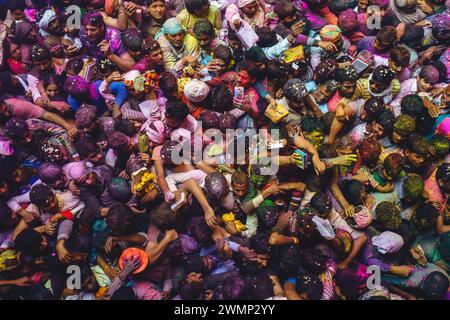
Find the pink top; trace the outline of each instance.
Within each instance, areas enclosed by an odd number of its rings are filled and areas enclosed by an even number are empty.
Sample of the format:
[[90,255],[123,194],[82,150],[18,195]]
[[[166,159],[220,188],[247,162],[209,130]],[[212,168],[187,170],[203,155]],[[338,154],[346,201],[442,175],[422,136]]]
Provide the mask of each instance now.
[[25,119],[25,120],[30,119],[37,119],[42,117],[45,111],[45,110],[38,106],[30,102],[19,99],[12,98],[10,99],[6,99],[5,101],[7,105],[15,116]]

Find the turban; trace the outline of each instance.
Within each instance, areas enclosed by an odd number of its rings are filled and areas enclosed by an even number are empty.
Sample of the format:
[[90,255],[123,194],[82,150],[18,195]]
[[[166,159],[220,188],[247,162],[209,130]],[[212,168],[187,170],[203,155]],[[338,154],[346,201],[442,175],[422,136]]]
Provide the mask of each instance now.
[[97,109],[95,106],[91,105],[84,105],[79,109],[78,109],[75,115],[75,120],[77,128],[81,129],[89,127],[96,119],[97,117]]
[[13,39],[18,42],[22,42],[32,29],[32,25],[27,21],[23,21],[16,23],[14,27],[14,33]]
[[450,135],[450,118],[445,118],[442,122],[441,121],[437,127],[437,130],[439,134],[445,137],[449,137]]
[[42,37],[46,38],[49,34],[47,31],[48,27],[51,22],[57,18],[56,13],[52,10],[46,10],[43,16],[40,20],[38,24],[39,29],[40,28],[39,32]]
[[210,91],[210,87],[205,82],[195,79],[193,79],[185,85],[184,90],[184,94],[187,99],[191,102],[196,103],[203,101],[208,95]]
[[162,27],[162,31],[166,34],[173,35],[175,35],[183,31],[185,31],[184,27],[181,25],[180,21],[176,18],[170,18],[164,23]]
[[74,162],[67,164],[63,168],[65,172],[69,179],[73,179],[74,180],[78,183],[82,182],[84,179],[88,174],[93,172],[93,166],[90,162],[82,161],[77,161],[79,162]]
[[291,100],[295,102],[299,102],[301,101],[307,96],[308,92],[304,83],[304,82],[299,79],[295,78],[288,80],[285,84],[283,88],[284,93],[287,99]]
[[161,145],[166,140],[166,136],[165,133],[166,129],[163,122],[161,121],[155,121],[150,123],[150,124],[146,129],[146,133],[151,142],[156,143],[154,144]]
[[343,32],[350,32],[354,30],[358,25],[357,17],[357,13],[354,10],[350,9],[346,9],[339,14],[338,22],[338,26],[340,27]]
[[339,41],[342,37],[342,31],[338,26],[334,25],[325,25],[320,31],[320,36],[323,41],[329,41],[335,43]]
[[242,8],[248,5],[249,4],[256,2],[258,0],[238,0],[238,4],[237,2],[239,8]]
[[399,235],[393,232],[389,231],[385,231],[379,235],[372,238],[372,242],[373,244],[379,252],[383,254],[390,253],[394,253],[398,251],[403,247],[404,243],[403,238]]

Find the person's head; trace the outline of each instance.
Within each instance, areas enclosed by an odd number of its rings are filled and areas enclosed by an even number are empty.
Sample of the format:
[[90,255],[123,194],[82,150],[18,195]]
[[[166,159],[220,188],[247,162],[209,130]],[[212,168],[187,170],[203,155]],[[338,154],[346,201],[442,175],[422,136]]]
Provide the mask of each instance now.
[[377,165],[379,157],[381,153],[381,146],[379,142],[373,137],[370,137],[363,140],[359,147],[359,152],[362,164],[363,164],[371,168],[375,167]]
[[232,61],[233,57],[233,53],[230,47],[223,45],[217,45],[213,50],[213,55],[217,63],[216,64],[217,68],[215,72],[216,75],[220,75],[225,72],[230,65]]
[[296,283],[295,288],[300,300],[318,300],[321,298],[323,289],[323,284],[319,277],[315,275],[305,272],[303,272],[296,276]]
[[326,271],[327,257],[321,253],[319,249],[305,249],[301,254],[301,264],[305,271],[311,274],[319,275]]
[[122,300],[126,301],[131,300],[138,300],[138,299],[132,287],[122,286],[119,289],[114,292],[111,298],[111,300]]
[[377,34],[374,41],[373,46],[375,50],[381,53],[385,52],[392,47],[397,38],[396,28],[392,26],[383,26]]
[[421,167],[426,164],[427,161],[431,155],[431,146],[426,138],[417,134],[413,134],[409,136],[405,151],[404,152],[407,162],[411,165],[416,168]]
[[404,171],[405,160],[403,156],[398,153],[395,152],[390,154],[384,159],[383,164],[383,172],[385,177],[389,180],[394,181],[399,179],[403,173]]
[[14,246],[17,251],[22,252],[29,255],[37,255],[48,247],[48,243],[45,237],[32,228],[28,227],[17,234],[17,235],[14,241]]
[[66,180],[65,176],[60,165],[52,163],[42,163],[38,170],[38,176],[41,180],[44,183],[55,189],[64,189],[64,187]]
[[18,143],[22,145],[30,145],[33,141],[33,132],[29,128],[27,123],[23,118],[13,117],[7,121],[4,128],[6,136]]
[[63,87],[64,91],[75,99],[82,103],[84,102],[88,102],[90,99],[90,83],[82,77],[77,75],[78,76],[71,76],[67,78],[66,79]]
[[245,88],[248,88],[256,82],[258,75],[258,67],[254,61],[250,60],[244,60],[239,63],[238,67],[239,77],[239,85]]
[[385,105],[383,99],[382,99],[378,97],[371,97],[365,102],[360,116],[361,120],[362,120],[369,123],[379,118],[385,109]]
[[215,201],[220,201],[224,199],[228,195],[229,191],[229,187],[228,182],[222,174],[218,172],[212,172],[206,176],[205,181],[205,188],[207,195]]
[[100,12],[88,12],[83,18],[83,24],[86,34],[87,38],[92,41],[101,41],[104,35],[105,29],[106,31],[106,26],[104,22],[103,17]]
[[208,273],[212,271],[215,267],[217,264],[217,262],[212,255],[201,256],[197,255],[190,255],[186,262],[186,267],[188,272],[203,273]]
[[186,32],[184,28],[179,21],[175,18],[170,18],[164,23],[162,28],[164,32],[164,34],[167,39],[172,46],[178,49],[182,47],[184,42],[184,39]]
[[262,273],[255,276],[249,277],[246,280],[247,288],[247,292],[250,299],[260,300],[264,300],[273,297],[274,291],[274,284],[268,274]]
[[25,0],[13,0],[11,1],[5,2],[6,4],[7,9],[9,9],[11,13],[12,18],[16,21],[21,21],[25,19],[24,9],[25,10],[26,9],[26,5]]
[[403,115],[400,115],[395,119],[393,131],[391,136],[392,142],[393,142],[398,145],[403,143],[407,138],[410,135],[415,131],[416,127],[416,122],[414,118],[406,114],[401,114]]
[[367,9],[369,5],[369,0],[358,0],[357,4],[358,12],[366,12]]
[[178,94],[178,87],[177,78],[170,72],[164,72],[160,74],[162,75],[159,79],[159,87],[164,94],[164,98],[165,97],[170,100],[176,98]]
[[427,275],[421,284],[421,295],[424,299],[429,300],[443,300],[445,297],[448,291],[450,283],[449,282],[448,276],[443,273],[439,271],[434,271]]
[[187,274],[183,280],[179,283],[178,288],[178,292],[182,299],[187,300],[195,300],[199,299],[202,292],[204,288],[204,281],[203,277],[201,273],[192,272]]
[[143,51],[143,41],[144,41],[141,35],[138,30],[134,28],[131,28],[126,30],[121,33],[121,38],[123,45],[127,48],[130,55],[135,59],[139,58],[141,55]]
[[[216,112],[218,112],[222,113],[230,110],[230,106],[232,106],[233,96],[233,94],[229,87],[223,84],[222,85],[216,86],[212,88],[210,93],[211,107],[210,109]],[[213,128],[219,128],[217,126]]]
[[402,187],[403,185],[403,198],[410,203],[416,202],[417,201],[423,198],[424,188],[424,181],[422,177],[420,175],[416,174],[409,174],[404,181]]
[[133,212],[130,207],[124,204],[115,204],[109,208],[108,213],[106,219],[106,223],[113,233],[119,235],[126,234],[130,229],[133,223]]
[[324,140],[324,135],[323,130],[324,128],[322,122],[317,117],[311,116],[305,116],[301,125],[301,127],[304,137],[316,147],[316,148],[322,144]]
[[132,195],[131,192],[131,187],[130,183],[126,180],[122,178],[118,177],[114,177],[107,185],[107,186],[110,196],[116,201],[123,203],[127,203],[130,199]]
[[75,76],[79,74],[83,68],[83,60],[82,60],[78,58],[75,58],[68,61],[66,67],[66,75],[69,76]]
[[151,65],[155,67],[155,68],[159,68],[163,67],[164,64],[163,53],[159,43],[158,42],[154,40],[150,40],[146,39],[143,44],[143,50],[144,52],[148,52],[148,57]]
[[431,139],[430,143],[433,148],[438,156],[445,156],[450,150],[450,143],[449,138],[450,138],[448,134],[445,136],[439,134],[435,134]]
[[59,95],[63,86],[64,82],[64,78],[60,75],[47,75],[43,77],[43,85],[46,92],[47,96],[51,99]]
[[399,208],[393,203],[388,201],[383,201],[377,205],[375,210],[376,216],[376,220],[379,224],[383,230],[395,230],[399,229],[401,222],[401,212]]
[[428,231],[434,228],[436,224],[436,221],[439,215],[438,209],[430,202],[425,202],[420,204],[417,208],[413,219],[413,223],[416,227],[416,228],[422,232]]
[[417,79],[417,87],[418,91],[423,92],[428,92],[432,90],[434,85],[439,82],[439,71],[435,66],[431,65],[427,65],[423,67],[422,68]]
[[236,197],[241,198],[245,196],[247,194],[249,185],[249,178],[247,173],[240,171],[238,171],[232,174],[231,183],[232,190]]
[[450,164],[448,163],[442,163],[437,169],[436,174],[436,178],[439,186],[446,192],[450,192]]
[[402,45],[391,50],[390,55],[388,62],[388,65],[390,69],[397,73],[397,74],[402,72],[404,68],[408,66],[410,58],[410,54],[408,50],[404,47]]
[[350,180],[345,180],[342,186],[342,192],[349,204],[354,206],[363,205],[366,197],[367,196],[367,192],[364,184],[361,182],[357,180],[352,179]]
[[64,32],[64,24],[63,17],[56,14],[56,12],[51,9],[47,9],[47,10],[39,12],[36,20],[38,26],[43,34],[48,34],[56,36],[61,36]]
[[194,24],[193,31],[193,32],[201,48],[205,50],[208,49],[211,44],[213,39],[214,39],[214,27],[210,21],[206,19],[200,19]]
[[319,63],[316,68],[314,73],[315,81],[319,83],[325,82],[325,81],[333,79],[333,81],[336,77],[338,69],[338,65],[335,59],[329,58],[327,58]]
[[417,120],[420,117],[426,112],[423,101],[419,95],[415,94],[409,94],[405,96],[404,96],[401,101],[401,110],[402,114],[405,114],[410,116]]
[[205,18],[207,17],[209,12],[210,4],[209,0],[186,0],[184,1],[186,10],[191,14],[198,18]]
[[151,18],[156,20],[157,21],[162,21],[166,13],[166,8],[165,1],[163,0],[151,0],[148,6],[148,13]]
[[36,67],[40,73],[45,73],[52,69],[51,55],[50,51],[45,47],[44,46],[34,45],[31,49],[31,57],[34,67]]
[[283,87],[283,91],[286,98],[290,107],[296,109],[300,109],[304,104],[304,100],[308,93],[304,82],[297,78],[292,78],[287,81]]
[[448,43],[449,38],[450,22],[448,11],[448,9],[440,14],[435,15],[432,21],[432,33],[435,38],[441,43]]
[[237,4],[240,9],[245,15],[246,16],[250,18],[253,18],[257,12],[259,8],[259,6],[258,1],[254,0],[238,0]]
[[317,103],[322,104],[328,102],[338,89],[338,83],[334,80],[330,80],[318,85],[317,89],[314,93],[313,96],[315,99]]
[[338,21],[338,25],[342,31],[344,35],[351,35],[352,32],[358,27],[357,14],[354,10],[349,8],[343,11],[339,14]]
[[356,69],[354,66],[350,65],[351,66],[348,66],[343,69],[338,69],[336,76],[336,78],[339,83],[339,88],[338,86],[339,93],[342,97],[349,98],[353,95],[356,88],[356,83],[359,77]]
[[440,253],[446,262],[450,261],[450,231],[442,234],[440,236],[438,240],[437,247]]
[[88,105],[86,104],[79,108],[75,114],[75,122],[78,129],[82,132],[87,133],[93,133],[98,125],[97,111],[97,107],[93,105]]
[[222,285],[222,291],[223,299],[226,300],[240,300],[244,298],[246,293],[246,284],[244,280],[240,277],[238,276],[231,276],[227,278],[226,278]]
[[344,299],[349,300],[355,300],[359,298],[360,294],[360,287],[362,286],[362,282],[360,278],[356,272],[348,268],[338,270],[334,276],[335,287],[335,291],[337,295]]
[[307,207],[300,210],[297,215],[297,231],[304,236],[309,237],[310,237],[314,234],[315,230],[315,224],[312,220],[314,216],[318,214],[318,212],[315,208]]
[[400,38],[400,41],[405,44],[411,48],[415,48],[420,47],[424,38],[424,28],[413,24],[405,24],[403,33]]
[[342,47],[343,44],[342,31],[337,25],[329,24],[321,28],[320,33],[321,40],[334,43],[338,48]]
[[179,127],[185,120],[189,114],[189,110],[187,106],[183,103],[182,102],[177,100],[172,100],[174,101],[168,101],[166,105],[166,109],[165,116],[166,116],[165,123],[169,128],[175,129]]
[[136,126],[134,122],[128,119],[122,119],[115,124],[114,129],[117,131],[122,132],[128,136],[130,137],[134,136],[137,132],[139,128],[136,128]]
[[375,68],[373,72],[369,81],[369,85],[370,89],[373,93],[381,93],[388,88],[391,84],[391,83],[395,76],[395,74],[389,67],[385,66],[382,65]]
[[317,210],[317,214],[318,216],[326,219],[330,214],[332,209],[332,203],[330,198],[328,194],[323,192],[318,192],[312,197],[309,206]]
[[211,241],[211,235],[212,231],[211,230],[206,223],[206,222],[203,216],[198,216],[196,217],[190,218],[187,223],[187,228],[188,234],[194,238],[199,244],[204,245]]
[[81,159],[91,162],[95,165],[99,165],[104,162],[104,158],[103,154],[95,141],[84,136],[74,141],[74,146],[80,156]]
[[389,110],[384,110],[381,114],[376,120],[372,121],[372,126],[371,131],[377,138],[388,136],[392,133],[395,121],[395,116],[393,112]]
[[284,0],[280,1],[277,1],[274,5],[274,13],[276,13],[279,19],[279,20],[285,27],[290,28],[295,21],[297,20],[296,11],[294,7],[291,2]]
[[277,260],[279,264],[282,273],[286,276],[291,276],[295,275],[298,271],[300,256],[300,250],[298,246],[290,245],[285,245],[278,248],[278,253]]
[[53,191],[47,186],[43,184],[36,184],[31,188],[29,198],[30,196],[30,202],[35,205],[40,209],[44,211],[52,214],[56,214],[60,208],[59,207],[58,199],[56,197]]

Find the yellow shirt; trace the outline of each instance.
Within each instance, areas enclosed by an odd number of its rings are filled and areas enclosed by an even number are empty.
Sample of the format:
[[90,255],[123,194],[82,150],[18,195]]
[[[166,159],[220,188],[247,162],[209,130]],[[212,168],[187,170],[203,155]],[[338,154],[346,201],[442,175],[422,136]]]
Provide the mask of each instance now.
[[184,56],[193,56],[198,58],[200,56],[201,50],[197,40],[190,34],[186,33],[183,40],[183,46],[181,50],[177,52],[174,47],[170,45],[170,43],[167,39],[164,34],[160,36],[157,40],[161,47],[163,53],[163,57],[166,71],[170,71],[174,68],[176,63]]
[[[198,18],[191,14],[185,9],[183,9],[177,16],[177,18],[186,29],[191,33],[194,26],[198,19]],[[212,5],[210,5],[209,11],[207,16],[206,19],[207,19],[211,22],[215,29],[216,30],[220,30],[222,27],[222,19],[220,10],[216,7]]]

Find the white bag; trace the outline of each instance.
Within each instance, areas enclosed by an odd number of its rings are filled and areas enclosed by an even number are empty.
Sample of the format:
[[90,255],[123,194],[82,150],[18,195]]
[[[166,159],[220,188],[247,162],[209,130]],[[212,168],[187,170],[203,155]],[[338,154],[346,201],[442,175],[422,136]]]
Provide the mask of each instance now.
[[317,216],[314,216],[312,220],[315,224],[317,229],[323,238],[330,240],[334,239],[336,235],[335,234],[334,230],[329,220],[323,219]]
[[258,35],[255,32],[251,27],[246,21],[242,21],[242,25],[240,29],[236,32],[237,37],[238,37],[246,49],[249,49],[256,44],[256,43],[259,39]]

